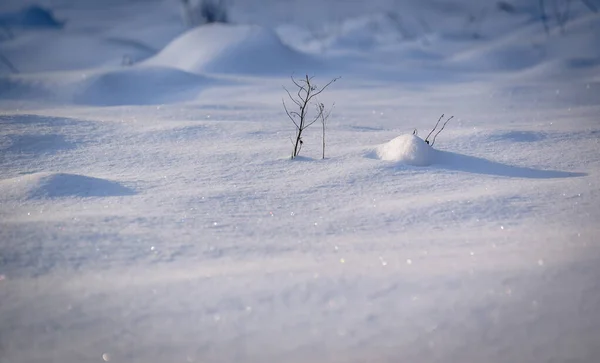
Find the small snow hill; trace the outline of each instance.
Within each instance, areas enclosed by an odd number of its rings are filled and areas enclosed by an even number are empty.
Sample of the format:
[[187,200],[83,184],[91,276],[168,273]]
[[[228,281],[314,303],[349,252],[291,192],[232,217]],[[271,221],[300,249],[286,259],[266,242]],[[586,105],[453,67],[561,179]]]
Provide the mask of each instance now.
[[130,67],[109,69],[89,70],[85,72],[77,71],[53,73],[0,76],[0,99],[18,99],[23,98],[72,103],[81,105],[106,106],[169,104],[191,100],[198,96],[204,89],[218,83],[225,83],[205,76],[195,74],[172,68],[135,65]]
[[73,101],[78,104],[105,106],[128,105],[147,105],[173,103],[186,101],[194,98],[205,88],[215,83],[215,81],[207,77],[182,71],[177,69],[157,67],[134,66],[129,68],[107,71],[100,71],[90,76],[86,82],[81,82],[74,96]]
[[145,64],[179,68],[184,71],[196,73],[237,74],[259,74],[259,75],[303,73],[323,68],[322,63],[309,55],[300,52],[289,47],[282,42],[275,32],[269,29],[254,25],[209,24],[191,30],[176,38],[158,54],[145,61]]
[[434,162],[435,150],[422,139],[414,135],[406,134],[397,137],[386,143],[375,148],[374,155],[376,158],[387,161],[391,161],[414,166],[426,166],[430,165]]
[[101,197],[134,195],[135,191],[114,181],[75,174],[59,173],[45,173],[40,172],[9,179],[0,180],[0,195],[3,199],[7,198],[11,200],[31,200],[47,198],[76,197]]

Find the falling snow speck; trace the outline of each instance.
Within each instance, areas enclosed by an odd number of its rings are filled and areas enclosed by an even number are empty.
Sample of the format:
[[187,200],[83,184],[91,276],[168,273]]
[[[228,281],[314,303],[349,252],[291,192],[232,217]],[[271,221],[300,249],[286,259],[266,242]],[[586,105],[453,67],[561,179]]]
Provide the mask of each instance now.
[[382,265],[382,266],[386,266],[387,264],[387,262],[382,258],[384,257],[379,256],[379,259]]

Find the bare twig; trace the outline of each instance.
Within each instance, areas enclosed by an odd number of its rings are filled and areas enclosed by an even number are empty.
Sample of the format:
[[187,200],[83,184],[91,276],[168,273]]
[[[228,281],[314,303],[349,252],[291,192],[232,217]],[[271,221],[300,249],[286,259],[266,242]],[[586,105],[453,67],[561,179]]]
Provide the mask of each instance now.
[[330,110],[326,113],[324,112],[325,108],[324,104],[322,103],[318,103],[317,108],[318,113],[320,117],[322,125],[322,159],[325,159],[325,148],[326,144],[325,140],[326,124],[329,117],[332,111],[335,106],[335,102],[332,106]]
[[455,117],[453,116],[451,116],[445,121],[441,129],[435,134],[433,139],[431,143],[431,146],[433,146],[435,142],[436,138],[443,130],[448,122]]
[[434,127],[431,131],[427,136],[425,139],[425,142],[429,144],[429,142],[428,140],[431,135],[435,130],[439,124],[441,120],[444,116],[444,114],[442,114],[438,120]]

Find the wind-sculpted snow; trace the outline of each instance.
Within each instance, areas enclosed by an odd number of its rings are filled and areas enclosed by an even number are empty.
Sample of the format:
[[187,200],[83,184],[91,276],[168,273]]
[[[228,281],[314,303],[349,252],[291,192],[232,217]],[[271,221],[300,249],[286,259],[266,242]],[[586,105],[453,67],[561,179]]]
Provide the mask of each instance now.
[[40,173],[26,174],[22,176],[10,179],[0,180],[0,194],[4,197],[9,196],[10,199],[21,200],[72,197],[102,197],[134,195],[135,191],[115,181],[82,175],[63,173],[51,173],[44,172]]
[[0,76],[0,99],[28,99],[85,105],[104,106],[135,105],[148,105],[174,103],[194,99],[204,90],[212,86],[225,83],[201,75],[189,73],[178,69],[144,65],[121,68],[112,68],[104,70],[93,70],[82,72],[64,72],[58,75],[43,74],[35,76],[21,75]]
[[139,66],[125,69],[93,74],[86,80],[74,85],[75,91],[73,101],[78,104],[104,106],[127,105],[144,105],[161,104],[186,101],[197,97],[201,91],[217,82],[206,77],[171,68]]
[[179,68],[188,72],[203,73],[254,74],[270,74],[289,75],[293,73],[300,74],[317,70],[323,67],[319,61],[311,56],[304,54],[285,45],[273,31],[256,25],[240,25],[212,24],[193,29],[183,34],[174,40],[157,55],[146,61],[147,64]]

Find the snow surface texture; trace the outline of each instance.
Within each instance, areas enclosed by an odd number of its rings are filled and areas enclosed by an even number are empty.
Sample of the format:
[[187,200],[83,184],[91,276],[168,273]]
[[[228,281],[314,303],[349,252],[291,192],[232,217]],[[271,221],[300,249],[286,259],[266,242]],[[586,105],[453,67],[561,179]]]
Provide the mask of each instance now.
[[[231,2],[230,25],[214,25],[187,30],[181,18],[179,1],[67,0],[39,2],[62,25],[61,29],[18,26],[0,29],[0,52],[19,72],[0,62],[0,362],[491,362],[600,362],[600,206],[600,73],[599,16],[579,1],[571,2],[569,21],[562,29],[550,14],[548,35],[539,20],[538,1],[518,0],[503,3],[468,0],[437,1],[253,0]],[[308,72],[320,86],[341,75],[318,99],[328,107],[336,103],[327,126],[326,158],[321,160],[321,131],[318,122],[304,132],[301,159],[289,161],[294,126],[282,110],[283,86],[293,89],[289,76],[301,77]],[[431,147],[413,133],[426,136],[442,113],[455,116]],[[34,3],[6,0],[0,3],[0,19],[13,18]]]

